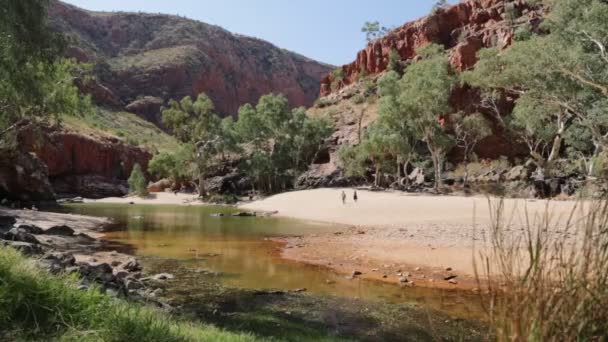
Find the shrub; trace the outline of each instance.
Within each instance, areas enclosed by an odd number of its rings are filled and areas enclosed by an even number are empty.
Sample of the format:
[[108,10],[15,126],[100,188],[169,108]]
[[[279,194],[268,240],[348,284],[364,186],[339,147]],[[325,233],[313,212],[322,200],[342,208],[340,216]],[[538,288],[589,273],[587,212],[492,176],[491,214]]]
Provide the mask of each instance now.
[[131,191],[136,193],[139,197],[144,197],[148,195],[146,179],[139,164],[135,164],[128,180],[128,183]]
[[524,41],[529,40],[532,36],[532,32],[531,27],[527,24],[517,28],[514,33],[514,39],[517,41]]
[[353,103],[357,104],[361,104],[365,102],[365,97],[363,96],[364,95],[358,94],[353,97]]

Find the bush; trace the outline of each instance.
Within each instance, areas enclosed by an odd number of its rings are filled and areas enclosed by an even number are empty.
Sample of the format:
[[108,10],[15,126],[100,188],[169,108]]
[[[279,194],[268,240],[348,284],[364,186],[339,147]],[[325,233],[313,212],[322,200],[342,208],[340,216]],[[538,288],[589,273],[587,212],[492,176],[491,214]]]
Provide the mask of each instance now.
[[363,95],[359,94],[358,94],[353,97],[353,103],[356,104],[361,104],[365,102],[365,97]]
[[147,182],[145,177],[139,164],[136,163],[134,166],[128,181],[129,186],[131,191],[136,193],[139,197],[144,197],[148,195],[147,186]]
[[531,27],[527,24],[517,28],[514,33],[514,40],[519,41],[524,41],[529,40],[532,36],[533,34],[531,28]]

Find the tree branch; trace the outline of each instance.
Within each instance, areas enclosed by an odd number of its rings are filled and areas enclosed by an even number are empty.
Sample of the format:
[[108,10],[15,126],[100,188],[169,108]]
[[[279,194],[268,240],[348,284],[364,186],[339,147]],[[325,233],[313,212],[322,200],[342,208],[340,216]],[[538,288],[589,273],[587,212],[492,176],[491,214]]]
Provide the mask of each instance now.
[[589,33],[585,31],[581,31],[582,34],[587,37],[586,41],[587,40],[593,43],[597,46],[600,51],[600,56],[607,64],[608,62],[608,55],[606,51],[606,48],[604,44],[598,40],[592,37]]
[[606,87],[602,85],[589,80],[580,75],[577,74],[565,68],[561,67],[560,71],[584,84],[592,87],[596,89],[601,91],[603,95],[608,96],[608,87]]

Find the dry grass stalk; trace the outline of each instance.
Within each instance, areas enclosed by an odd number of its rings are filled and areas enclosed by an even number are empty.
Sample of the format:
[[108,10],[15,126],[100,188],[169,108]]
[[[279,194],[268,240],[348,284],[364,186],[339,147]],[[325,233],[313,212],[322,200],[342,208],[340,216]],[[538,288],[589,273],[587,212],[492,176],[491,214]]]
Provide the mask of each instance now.
[[475,271],[480,288],[485,290],[481,297],[496,338],[500,341],[569,341],[608,340],[608,200],[589,203],[579,202],[568,217],[553,217],[548,204],[543,213],[531,215],[525,209],[522,225],[514,225],[515,212],[505,216],[503,201],[496,203],[489,202],[493,216],[486,248],[480,251],[475,260]]

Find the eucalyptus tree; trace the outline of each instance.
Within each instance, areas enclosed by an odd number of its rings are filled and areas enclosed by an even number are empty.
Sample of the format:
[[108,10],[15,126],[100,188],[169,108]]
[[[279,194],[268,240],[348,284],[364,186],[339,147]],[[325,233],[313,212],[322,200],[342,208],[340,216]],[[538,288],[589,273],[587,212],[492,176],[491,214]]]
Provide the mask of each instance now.
[[405,136],[411,135],[425,144],[431,156],[434,168],[435,184],[436,189],[440,188],[442,170],[446,154],[454,146],[454,142],[447,129],[444,118],[452,112],[449,100],[452,90],[458,81],[450,65],[447,54],[442,46],[431,44],[417,51],[420,59],[408,67],[400,79],[396,73],[388,73],[380,83],[381,92],[382,110],[389,121],[408,123],[403,128]]
[[287,189],[296,179],[308,166],[314,159],[323,145],[325,140],[332,132],[331,125],[328,119],[324,117],[309,117],[303,108],[290,109],[289,101],[282,95],[269,94],[261,97],[255,107],[249,104],[242,106],[239,111],[239,118],[235,125],[235,129],[244,149],[249,151],[244,168],[261,190],[272,192]]
[[527,145],[540,174],[550,174],[556,161],[565,149],[575,149],[581,146],[576,135],[570,134],[571,130],[589,132],[593,146],[590,151],[579,151],[589,165],[588,170],[593,170],[593,160],[601,154],[608,142],[608,130],[605,107],[608,94],[608,55],[606,50],[608,43],[608,3],[598,0],[551,0],[551,13],[543,26],[549,33],[531,36],[526,40],[518,41],[508,50],[487,49],[481,51],[475,69],[464,74],[463,79],[471,85],[482,88],[486,93],[505,93],[518,98],[512,117],[506,123],[508,128]]
[[416,150],[417,136],[413,126],[410,121],[405,119],[406,114],[402,112],[398,100],[400,95],[398,86],[399,74],[395,71],[391,71],[379,80],[379,92],[380,96],[379,113],[378,123],[386,128],[387,132],[390,136],[389,140],[391,152],[395,159],[396,169],[395,179],[400,185],[403,178],[407,183],[410,178],[402,177],[401,168],[406,171],[410,163],[417,155]]
[[[169,106],[162,109],[162,119],[163,123],[182,143],[187,144],[185,148],[193,153],[189,159],[195,166],[198,190],[200,197],[206,197],[207,194],[204,185],[204,180],[210,168],[216,164],[216,156],[221,150],[222,146],[221,142],[224,135],[221,131],[222,125],[221,119],[215,112],[215,108],[211,99],[206,94],[200,93],[194,102],[190,96],[185,96],[182,100],[178,101],[173,100],[169,102]],[[180,162],[185,162],[185,159],[179,159]]]
[[49,0],[8,0],[3,2],[0,11],[0,68],[0,140],[4,141],[6,134],[26,119],[39,119],[58,118],[63,114],[76,114],[87,110],[89,102],[79,94],[73,83],[74,64],[62,58],[63,37],[49,29],[47,15]]
[[464,175],[463,184],[466,186],[468,179],[468,162],[478,143],[483,139],[491,135],[492,133],[492,129],[488,121],[479,113],[475,113],[467,115],[461,113],[457,113],[449,118],[453,126],[455,139],[457,146],[461,148],[463,153]]

